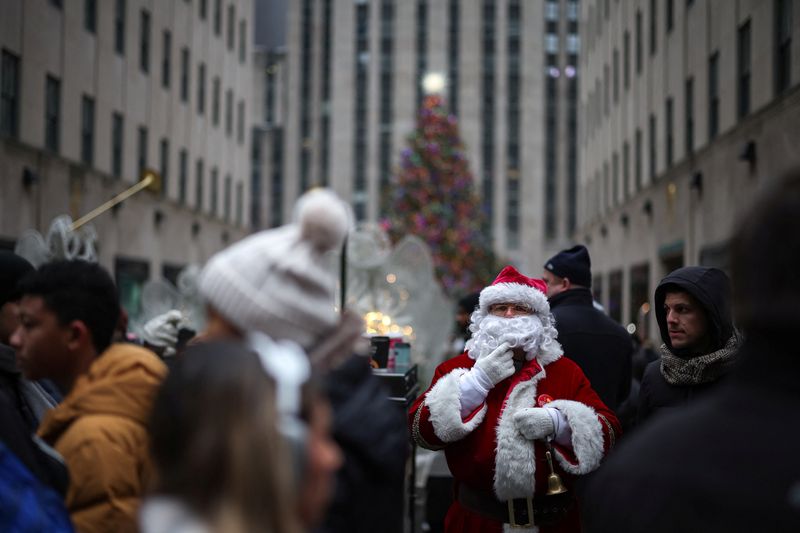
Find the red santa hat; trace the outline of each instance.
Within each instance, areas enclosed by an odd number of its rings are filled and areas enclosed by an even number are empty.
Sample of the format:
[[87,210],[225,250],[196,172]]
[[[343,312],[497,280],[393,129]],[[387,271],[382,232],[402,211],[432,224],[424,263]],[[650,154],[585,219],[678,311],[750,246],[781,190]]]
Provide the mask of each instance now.
[[479,299],[479,309],[484,314],[488,314],[490,306],[499,303],[509,303],[526,305],[532,309],[535,314],[546,316],[551,312],[546,294],[546,285],[543,280],[528,277],[523,275],[512,266],[506,266],[498,275],[491,285],[481,291]]

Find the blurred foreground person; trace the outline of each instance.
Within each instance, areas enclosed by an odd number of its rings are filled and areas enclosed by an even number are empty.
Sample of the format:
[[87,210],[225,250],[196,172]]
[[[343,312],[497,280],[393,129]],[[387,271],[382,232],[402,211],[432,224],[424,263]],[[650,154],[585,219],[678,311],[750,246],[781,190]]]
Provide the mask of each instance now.
[[733,325],[731,314],[731,289],[729,277],[722,271],[712,267],[691,266],[677,269],[662,279],[656,289],[654,298],[656,318],[663,342],[660,348],[661,357],[646,367],[640,386],[637,419],[641,422],[660,412],[683,408],[714,387],[725,378],[736,363],[740,339]]
[[[329,416],[326,403],[308,387],[281,393],[267,367],[272,366],[260,357],[286,358],[277,345],[267,348],[271,353],[257,354],[240,341],[211,341],[189,347],[184,356],[175,363],[156,400],[151,423],[152,451],[158,474],[158,480],[154,496],[146,500],[141,512],[143,533],[259,532],[288,533],[303,531],[301,520],[308,525],[318,520],[330,496],[334,472],[340,461],[338,449],[329,439]],[[286,419],[279,411],[280,394],[295,402],[303,402],[297,411],[304,419]],[[301,476],[304,480],[302,488],[295,486]],[[280,426],[294,424],[294,429]]]
[[741,221],[732,243],[732,264],[735,320],[744,337],[739,363],[724,383],[688,408],[661,416],[627,440],[597,473],[584,506],[587,532],[800,532],[800,456],[797,452],[800,433],[797,417],[800,410],[800,354],[796,343],[800,322],[797,306],[800,299],[800,232],[796,231],[800,202],[800,172],[795,172],[765,194]]
[[[257,233],[238,242],[212,257],[203,269],[200,279],[200,290],[207,303],[207,329],[200,337],[207,339],[232,338],[244,339],[252,332],[261,332],[276,341],[293,341],[308,353],[312,365],[320,376],[333,409],[333,436],[344,454],[344,462],[337,475],[334,500],[317,531],[357,533],[393,530],[401,518],[405,464],[409,444],[401,410],[389,402],[388,395],[370,369],[366,350],[359,347],[365,324],[359,316],[346,312],[340,315],[334,307],[335,278],[330,269],[327,253],[341,248],[352,221],[347,205],[330,190],[313,189],[298,199],[293,222],[278,228]],[[366,506],[363,500],[367,495],[370,503]]]
[[[545,294],[546,286],[542,280],[527,278],[508,265],[480,294],[479,307],[472,315],[472,337],[466,347],[468,351],[437,366],[430,388],[416,400],[409,411],[409,424],[417,444],[427,449],[443,449],[454,478],[456,498],[445,519],[445,531],[452,533],[482,533],[506,531],[510,526],[529,532],[579,532],[580,526],[574,495],[574,476],[585,474],[596,468],[619,434],[619,425],[613,413],[600,399],[579,367],[563,356]],[[553,490],[554,475],[561,476],[568,491]]]
[[166,374],[166,367],[152,352],[130,344],[111,344],[120,309],[115,285],[107,272],[99,265],[79,260],[50,262],[20,281],[19,326],[11,338],[21,370],[28,379],[50,378],[66,396],[61,403],[45,414],[37,434],[63,456],[70,474],[70,485],[66,497],[66,504],[77,532],[132,532],[137,530],[136,515],[140,497],[149,480],[148,440],[146,426],[156,389]]
[[62,497],[66,492],[69,480],[66,467],[62,459],[50,447],[40,440],[32,438],[44,414],[58,403],[53,396],[38,383],[27,380],[22,375],[17,365],[15,350],[10,345],[10,337],[19,326],[19,294],[17,287],[18,281],[35,269],[26,259],[7,251],[0,251],[0,439],[12,454],[42,483],[58,492]]

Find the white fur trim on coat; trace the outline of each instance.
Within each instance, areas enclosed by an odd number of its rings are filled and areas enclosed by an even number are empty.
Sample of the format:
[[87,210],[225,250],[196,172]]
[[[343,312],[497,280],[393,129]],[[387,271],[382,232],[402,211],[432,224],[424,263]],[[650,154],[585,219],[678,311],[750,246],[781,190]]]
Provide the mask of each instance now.
[[514,422],[514,414],[523,408],[533,407],[536,403],[536,394],[538,381],[544,378],[546,374],[543,370],[529,380],[516,385],[509,395],[496,429],[497,449],[496,447],[494,489],[499,500],[504,501],[510,499],[530,496],[534,494],[535,484],[535,458],[534,451],[535,441],[529,441],[518,431]]
[[470,433],[483,421],[487,408],[485,402],[478,412],[467,422],[462,421],[461,411],[459,379],[470,370],[463,368],[457,368],[440,378],[427,394],[425,400],[425,404],[429,409],[430,413],[429,420],[432,424],[435,435],[443,442],[448,443],[458,441]]
[[536,314],[545,316],[550,313],[550,308],[546,295],[540,291],[532,287],[516,283],[499,283],[485,288],[480,292],[479,303],[481,310],[488,314],[489,308],[491,305],[499,303],[509,303],[522,304],[531,307]]
[[578,461],[577,465],[571,463],[558,449],[554,447],[555,456],[563,469],[568,472],[579,475],[593,471],[599,466],[604,454],[602,425],[594,409],[582,403],[571,400],[556,400],[547,404],[547,407],[558,409],[567,418],[572,434],[572,447],[574,454]]

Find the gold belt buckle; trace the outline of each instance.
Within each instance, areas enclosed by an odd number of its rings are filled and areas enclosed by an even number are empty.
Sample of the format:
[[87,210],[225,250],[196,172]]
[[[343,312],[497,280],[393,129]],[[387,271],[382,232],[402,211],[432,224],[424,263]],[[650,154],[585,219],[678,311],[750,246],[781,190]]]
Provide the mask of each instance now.
[[524,524],[518,524],[516,521],[513,499],[507,500],[510,523],[510,528],[529,528],[534,526],[534,515],[533,510],[532,497],[525,498],[527,506],[528,516],[528,522]]

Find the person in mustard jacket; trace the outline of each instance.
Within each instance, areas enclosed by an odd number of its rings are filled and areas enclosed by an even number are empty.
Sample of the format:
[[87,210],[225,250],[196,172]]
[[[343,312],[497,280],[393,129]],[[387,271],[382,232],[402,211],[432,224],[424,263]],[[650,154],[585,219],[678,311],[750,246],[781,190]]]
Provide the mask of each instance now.
[[80,533],[133,532],[138,530],[136,519],[140,498],[149,482],[151,470],[148,454],[149,441],[146,426],[157,389],[167,372],[166,366],[150,351],[133,345],[123,344],[110,345],[120,310],[115,286],[109,274],[100,266],[80,260],[50,262],[20,281],[20,325],[10,339],[16,349],[20,368],[29,379],[51,378],[65,395],[62,403],[46,414],[38,430],[38,435],[55,448],[65,459],[71,478],[66,497],[66,505],[76,529]]

